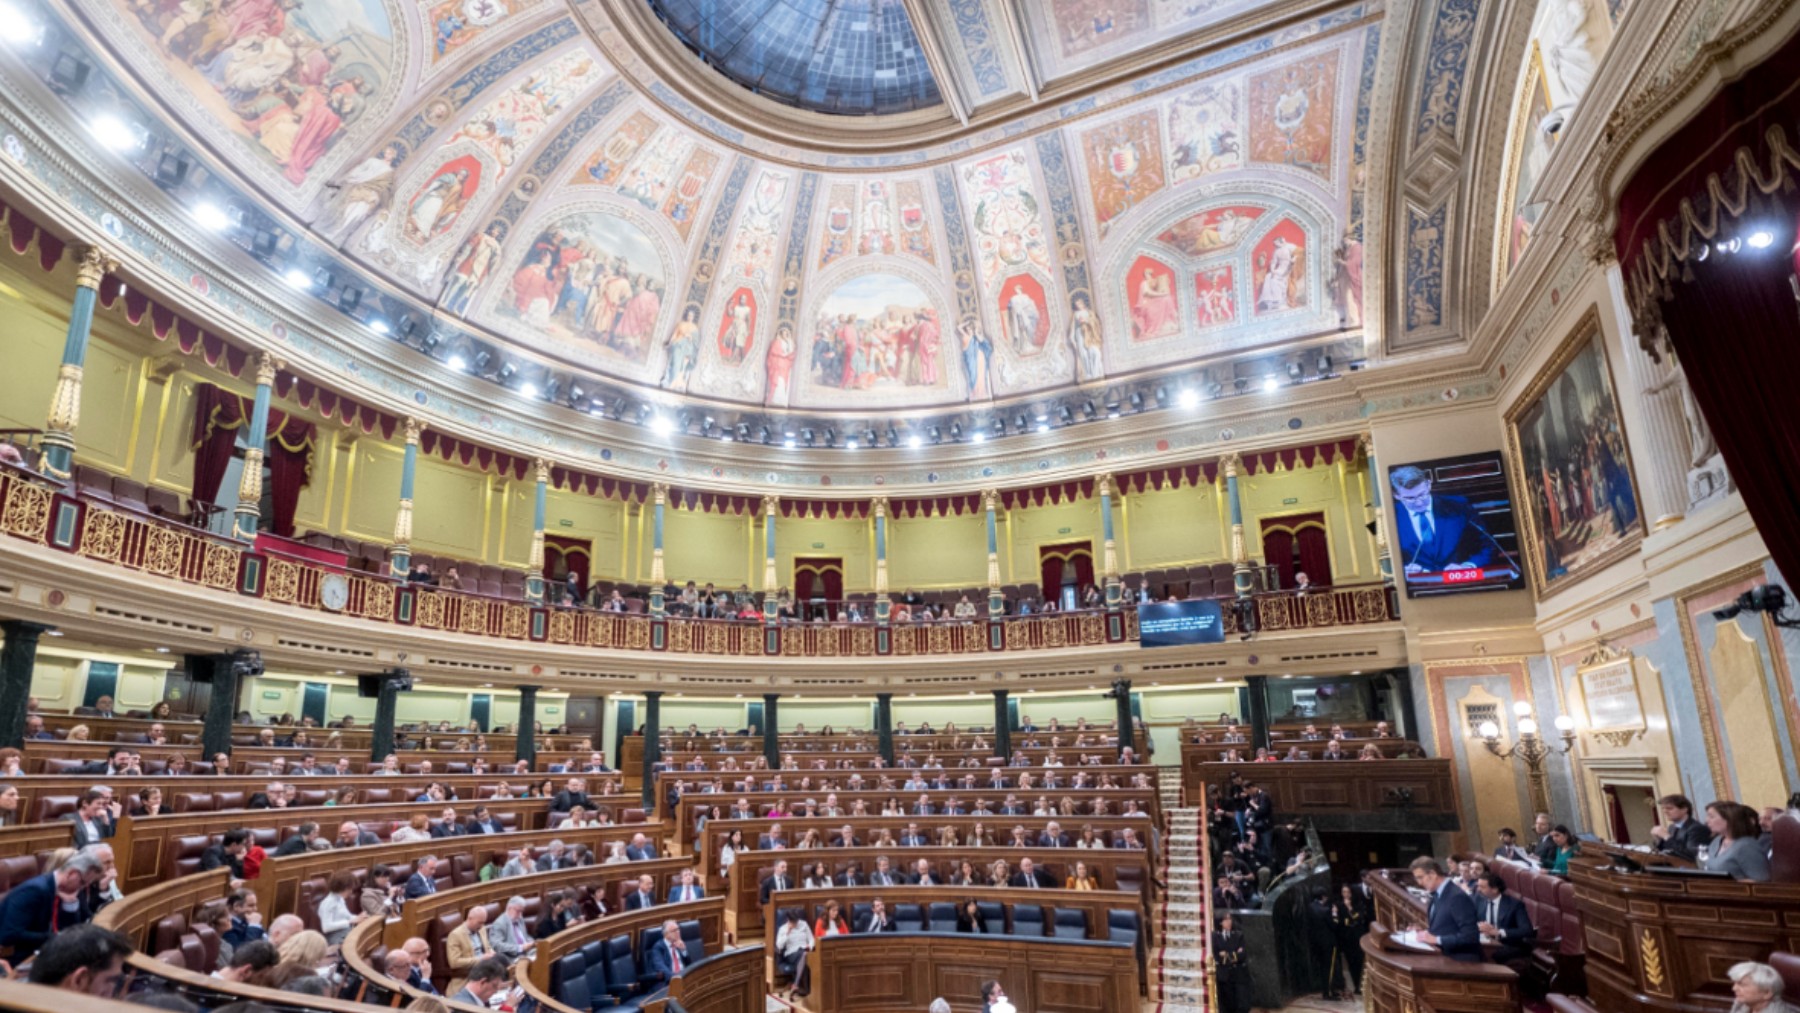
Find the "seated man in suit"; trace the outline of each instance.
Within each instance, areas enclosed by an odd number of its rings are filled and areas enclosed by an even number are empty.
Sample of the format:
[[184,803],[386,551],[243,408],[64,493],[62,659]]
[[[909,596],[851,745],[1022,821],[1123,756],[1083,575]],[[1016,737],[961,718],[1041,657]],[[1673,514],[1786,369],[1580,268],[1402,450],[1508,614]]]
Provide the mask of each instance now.
[[1059,884],[1053,875],[1042,869],[1038,868],[1030,857],[1020,858],[1019,869],[1008,881],[1009,886],[1033,889],[1046,889],[1057,888]]
[[914,872],[909,880],[912,885],[925,886],[934,886],[940,884],[940,879],[933,873],[930,859],[921,857],[915,862]]
[[904,876],[896,873],[891,869],[889,858],[884,855],[878,857],[875,871],[870,874],[868,881],[868,885],[885,887],[904,885],[906,881]]
[[917,822],[909,822],[902,834],[899,841],[901,846],[912,847],[922,847],[929,846],[931,842],[928,836],[922,832]]
[[108,805],[109,795],[96,787],[85,791],[76,810],[63,818],[72,821],[73,846],[77,849],[103,841],[114,836],[114,824]]
[[1122,829],[1119,837],[1113,844],[1114,849],[1143,849],[1145,844],[1138,838],[1135,828],[1127,827]]
[[1527,851],[1518,845],[1516,831],[1510,828],[1502,828],[1498,834],[1499,843],[1493,854],[1495,858],[1521,862],[1527,861]]
[[835,877],[837,885],[846,887],[866,885],[866,880],[861,871],[859,862],[852,861],[846,866],[846,871]]
[[229,868],[233,887],[241,885],[244,878],[243,857],[249,850],[250,832],[243,828],[234,828],[225,832],[220,841],[207,847],[202,854],[200,862],[200,871],[209,871],[221,867]]
[[636,888],[625,896],[625,909],[629,911],[655,906],[654,890],[655,882],[654,878],[651,874],[645,873],[639,877]]
[[633,835],[626,851],[627,859],[634,861],[646,861],[653,860],[659,857],[657,846],[650,843],[646,835],[640,832]]
[[877,897],[872,900],[870,911],[853,926],[853,931],[860,933],[873,933],[898,931],[896,927],[889,916],[882,898]]
[[495,954],[487,927],[487,912],[484,906],[476,905],[468,911],[463,922],[450,932],[445,939],[446,959],[453,977],[449,987],[450,992],[455,993],[459,985],[453,976],[469,974],[480,961],[494,958]]
[[486,806],[477,806],[471,819],[466,826],[467,833],[474,834],[495,834],[505,832],[505,827],[494,819]]
[[1553,821],[1548,813],[1540,812],[1534,816],[1533,829],[1538,839],[1531,851],[1531,856],[1537,860],[1540,866],[1547,869],[1554,863],[1559,848],[1552,835]]
[[317,823],[308,822],[298,825],[296,832],[278,846],[274,853],[275,858],[303,854],[309,851],[319,836],[319,827]]
[[76,854],[58,870],[36,876],[12,888],[0,903],[0,946],[11,946],[11,962],[17,964],[32,956],[59,930],[86,920],[85,906],[72,913],[62,909],[62,896],[79,896],[103,875],[102,863],[92,854]]
[[372,832],[362,829],[355,821],[346,821],[340,825],[337,836],[332,843],[334,848],[340,848],[370,846],[378,845],[382,843],[379,837]]
[[508,977],[506,963],[499,958],[489,957],[477,962],[470,968],[468,978],[463,988],[450,995],[451,1001],[465,1003],[484,1008],[488,1007],[490,998],[505,988]]
[[1418,933],[1418,940],[1439,947],[1444,956],[1462,962],[1479,962],[1483,961],[1475,902],[1447,876],[1441,863],[1431,856],[1421,856],[1412,862],[1410,868],[1416,883],[1431,896],[1428,902],[1428,931]]
[[925,794],[921,794],[918,798],[917,802],[910,808],[909,813],[913,815],[933,815],[936,811],[935,807],[931,802],[929,795]]
[[247,890],[240,889],[232,892],[227,898],[226,905],[231,927],[219,935],[221,939],[235,948],[252,941],[266,938],[267,934],[261,923],[261,916],[257,910],[258,902],[257,895]]
[[776,862],[771,873],[762,883],[759,890],[760,903],[766,906],[772,892],[780,890],[794,889],[795,881],[788,871],[788,864],[784,859]]
[[1666,823],[1651,828],[1654,851],[1692,861],[1697,859],[1699,848],[1712,840],[1712,834],[1705,824],[1693,818],[1693,803],[1685,795],[1671,794],[1658,799],[1658,806]]
[[1536,941],[1537,931],[1523,902],[1507,893],[1505,882],[1497,873],[1487,872],[1482,876],[1478,886],[1477,910],[1479,932],[1498,943],[1493,960],[1506,964],[1529,957]]
[[1044,829],[1039,832],[1037,846],[1042,847],[1069,847],[1071,842],[1068,836],[1061,831],[1060,824],[1054,820],[1047,823]]
[[431,826],[430,833],[433,838],[438,839],[465,835],[469,833],[468,829],[458,821],[455,807],[445,807],[441,813],[440,820]]
[[682,975],[688,962],[688,952],[676,921],[669,920],[664,922],[661,936],[651,948],[647,957],[645,980],[650,983],[660,984]]
[[590,809],[594,808],[586,793],[586,781],[577,777],[570,777],[565,784],[565,788],[554,796],[551,807],[552,812],[567,812],[577,805]]
[[1395,500],[1399,547],[1406,575],[1484,568],[1493,558],[1492,540],[1486,533],[1469,501],[1464,497],[1432,493],[1432,477],[1422,469],[1410,465],[1393,469],[1390,478]]
[[704,887],[698,882],[695,871],[691,868],[681,870],[677,882],[670,887],[667,903],[680,903],[703,899],[705,895]]
[[414,873],[406,881],[404,893],[407,900],[435,893],[437,888],[435,877],[439,860],[434,856],[427,855],[419,860]]
[[533,944],[533,937],[525,922],[524,912],[527,902],[523,896],[514,896],[508,899],[504,910],[489,927],[487,934],[495,955],[505,960],[509,965],[524,956]]

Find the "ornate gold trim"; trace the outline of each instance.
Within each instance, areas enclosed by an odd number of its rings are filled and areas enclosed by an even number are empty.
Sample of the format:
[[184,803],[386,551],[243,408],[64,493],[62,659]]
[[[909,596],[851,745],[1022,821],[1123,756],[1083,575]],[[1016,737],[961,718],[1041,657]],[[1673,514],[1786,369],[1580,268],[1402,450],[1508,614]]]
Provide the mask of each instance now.
[[79,248],[76,276],[76,283],[78,287],[97,290],[105,275],[117,270],[119,266],[118,260],[97,246],[87,245]]
[[1736,583],[1762,577],[1764,573],[1761,563],[1752,563],[1741,566],[1679,593],[1675,597],[1677,615],[1688,671],[1688,680],[1693,689],[1712,781],[1716,798],[1735,798],[1724,757],[1713,700],[1712,675],[1705,667],[1700,652],[1697,634],[1693,627],[1690,605],[1693,601]]

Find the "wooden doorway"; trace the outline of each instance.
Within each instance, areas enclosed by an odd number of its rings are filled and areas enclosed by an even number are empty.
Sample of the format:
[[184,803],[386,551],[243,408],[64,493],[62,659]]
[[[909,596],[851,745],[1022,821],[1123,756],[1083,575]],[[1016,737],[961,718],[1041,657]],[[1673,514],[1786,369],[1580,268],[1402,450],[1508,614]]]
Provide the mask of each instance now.
[[578,597],[585,595],[591,586],[592,566],[592,541],[588,540],[545,534],[545,580],[555,591],[546,595],[553,601],[560,601],[561,589],[571,572],[577,576]]
[[1056,601],[1061,609],[1070,610],[1078,607],[1084,589],[1095,583],[1095,569],[1092,542],[1088,540],[1039,546],[1042,597],[1046,601]]
[[1332,584],[1329,544],[1324,514],[1319,512],[1261,519],[1261,534],[1265,564],[1278,575],[1279,587],[1283,589],[1296,587],[1296,572],[1305,571],[1312,585],[1318,588]]
[[810,619],[820,616],[830,618],[832,613],[844,599],[844,571],[842,557],[796,557],[794,561],[793,583],[796,606],[803,610],[805,617]]

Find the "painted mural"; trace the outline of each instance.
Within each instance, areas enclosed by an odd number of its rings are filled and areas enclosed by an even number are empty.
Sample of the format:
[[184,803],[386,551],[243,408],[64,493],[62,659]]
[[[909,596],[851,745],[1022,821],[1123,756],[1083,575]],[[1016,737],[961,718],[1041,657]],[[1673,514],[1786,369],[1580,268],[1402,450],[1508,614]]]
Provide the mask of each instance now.
[[877,391],[901,388],[944,388],[943,337],[936,308],[923,290],[913,281],[893,274],[871,274],[847,280],[820,302],[814,322],[806,368],[807,379],[813,386],[841,391]]
[[524,325],[536,335],[586,351],[598,351],[643,364],[654,342],[667,281],[664,266],[654,244],[641,228],[617,214],[582,210],[556,219],[543,228],[523,251],[493,309],[498,318]]
[[1164,185],[1163,154],[1158,111],[1147,109],[1085,133],[1081,140],[1090,193],[1101,238],[1107,234],[1112,221],[1162,189]]
[[1253,315],[1274,314],[1305,307],[1308,301],[1307,284],[1306,235],[1303,229],[1290,218],[1284,218],[1258,241],[1252,250],[1251,261],[1254,294]]
[[492,222],[485,228],[468,239],[451,260],[451,266],[439,296],[439,306],[458,316],[466,316],[475,293],[486,280],[499,260],[506,227],[502,222]]
[[893,181],[884,178],[833,182],[824,191],[825,197],[819,227],[817,266],[822,268],[851,256],[909,255],[930,264],[936,264],[935,246],[930,233],[923,188],[916,179]]
[[818,266],[823,268],[851,254],[855,243],[856,199],[856,185],[852,183],[836,183],[831,185],[827,193],[822,224],[822,234],[819,246]]
[[672,185],[674,174],[695,145],[694,138],[686,132],[666,127],[656,135],[632,160],[619,183],[619,193],[651,210],[657,210]]
[[481,160],[465,155],[440,165],[425,184],[417,190],[407,205],[402,227],[404,234],[415,242],[422,245],[450,231],[478,189],[483,171]]
[[1337,49],[1332,49],[1304,57],[1285,66],[1250,76],[1248,92],[1248,118],[1250,125],[1250,158],[1255,162],[1292,166],[1323,177],[1330,178],[1339,64]]
[[584,94],[607,76],[607,68],[587,51],[576,48],[528,75],[474,113],[451,135],[445,147],[464,140],[490,154],[499,167],[494,183],[498,183],[529,145]]
[[760,174],[747,195],[727,259],[728,267],[722,277],[735,283],[765,286],[771,285],[771,273],[777,255],[782,219],[792,178],[789,174],[765,169]]
[[142,42],[160,57],[174,81],[224,127],[250,142],[259,158],[279,169],[279,177],[295,188],[303,186],[329,153],[354,131],[372,101],[387,91],[396,60],[394,28],[383,0],[195,0],[181,3],[148,2],[126,5],[142,32]]
[[1179,333],[1181,329],[1174,268],[1149,256],[1140,256],[1129,269],[1125,282],[1131,325],[1131,335],[1134,341],[1150,341]]
[[1196,298],[1197,326],[1203,329],[1236,323],[1238,319],[1233,267],[1228,264],[1200,270],[1194,277]]
[[1075,57],[1144,35],[1151,27],[1151,0],[1051,0],[1048,13],[1063,57]]
[[1236,81],[1206,82],[1171,100],[1168,116],[1171,181],[1178,183],[1240,168],[1243,164],[1242,87]]
[[610,134],[600,147],[585,161],[572,180],[573,184],[597,184],[605,186],[616,186],[630,160],[657,129],[657,123],[649,114],[642,111],[634,111]]
[[1156,236],[1157,241],[1188,257],[1205,257],[1233,247],[1250,232],[1266,209],[1255,205],[1234,204],[1202,211],[1183,218]]
[[1530,196],[1551,154],[1555,135],[1546,133],[1539,124],[1551,109],[1546,73],[1535,51],[1530,62],[1520,107],[1515,117],[1507,186],[1502,197],[1507,215],[1505,230],[1505,270],[1509,273],[1531,241],[1543,209],[1543,205],[1530,203]]
[[674,226],[683,239],[687,238],[699,213],[699,209],[707,188],[721,161],[719,154],[711,149],[696,148],[689,156],[673,186],[669,188],[661,207],[662,213]]
[[1048,77],[1057,77],[1092,67],[1107,60],[1217,24],[1261,4],[1264,0],[1054,0],[1020,6],[1035,45],[1033,57]]
[[983,281],[991,287],[1004,273],[1030,265],[1048,272],[1050,259],[1038,201],[1033,187],[1028,158],[1021,147],[968,164],[961,170],[976,239],[977,262]]
[[1051,326],[1043,284],[1027,273],[1007,278],[999,288],[999,317],[1007,346],[1015,356],[1023,357],[1043,352]]
[[430,6],[426,16],[431,35],[430,60],[434,64],[453,58],[487,32],[522,10],[536,5],[539,0],[443,0]]

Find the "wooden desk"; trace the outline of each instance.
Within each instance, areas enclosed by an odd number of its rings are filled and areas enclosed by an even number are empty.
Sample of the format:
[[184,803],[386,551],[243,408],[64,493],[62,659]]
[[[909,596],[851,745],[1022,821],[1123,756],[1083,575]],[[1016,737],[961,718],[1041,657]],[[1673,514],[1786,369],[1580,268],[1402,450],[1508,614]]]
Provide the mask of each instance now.
[[520,967],[524,978],[530,982],[530,989],[549,997],[552,984],[552,970],[557,960],[593,942],[607,939],[620,934],[628,935],[635,946],[642,930],[659,927],[667,920],[698,920],[702,939],[708,955],[719,955],[727,940],[724,897],[709,897],[701,900],[610,914],[594,921],[580,923],[538,942],[534,959]]
[[1226,784],[1233,772],[1264,788],[1272,798],[1277,817],[1310,817],[1319,830],[1370,832],[1449,832],[1461,828],[1453,763],[1447,759],[1360,761],[1308,761],[1231,764],[1204,762],[1184,749],[1183,788],[1191,803],[1201,804],[1207,784]]
[[1364,994],[1368,1013],[1494,1013],[1521,1009],[1521,998],[1517,974],[1505,965],[1456,961],[1441,955],[1404,949],[1390,940],[1390,929],[1378,919],[1361,941],[1365,958]]
[[806,1007],[816,1013],[916,1013],[940,995],[960,1009],[980,1009],[980,984],[997,979],[1018,1009],[1041,1013],[1113,1013],[1138,1009],[1137,966],[1131,945],[1103,941],[1038,939],[1007,936],[910,933],[841,936],[822,939],[809,956],[813,988]]

